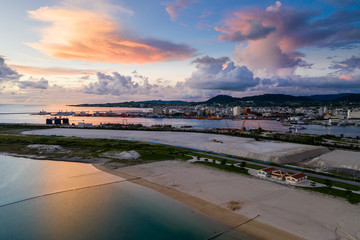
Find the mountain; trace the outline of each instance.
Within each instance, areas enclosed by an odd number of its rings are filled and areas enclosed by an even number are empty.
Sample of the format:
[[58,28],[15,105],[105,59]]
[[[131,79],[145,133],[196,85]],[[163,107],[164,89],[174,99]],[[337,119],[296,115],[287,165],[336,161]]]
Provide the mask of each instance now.
[[306,97],[316,101],[329,101],[336,100],[342,97],[344,97],[350,95],[349,93],[342,93],[340,94],[336,94],[320,95],[316,95],[306,96]]
[[184,105],[189,103],[185,101],[175,100],[170,101],[154,100],[150,100],[148,101],[142,101],[134,102],[136,101],[126,102],[111,103],[95,104],[87,104],[71,105],[68,106],[90,107],[136,107],[134,108],[139,107],[150,108],[154,106],[155,105]]
[[312,101],[309,98],[300,96],[299,97],[295,96],[280,94],[263,94],[265,95],[260,95],[256,96],[248,97],[241,98],[241,101],[245,101],[264,102],[301,102]]
[[222,104],[228,104],[233,106],[237,104],[241,105],[250,106],[312,106],[328,104],[338,105],[342,105],[350,103],[360,103],[360,94],[348,93],[349,94],[344,93],[340,94],[321,95],[303,96],[296,96],[281,94],[266,94],[248,97],[238,98],[227,95],[218,95],[204,102],[189,102],[177,100],[167,101],[158,100],[142,101],[134,102],[136,101],[114,103],[94,104],[69,105],[71,106],[94,107],[141,107],[150,108],[157,105],[166,106],[183,105],[194,106],[192,105],[204,104],[211,105],[215,103]]
[[189,102],[177,100],[170,101],[154,100],[149,100],[151,101],[147,101],[137,102],[138,103],[142,103],[147,104],[145,103],[160,104],[184,104]]
[[341,97],[335,100],[339,101],[354,102],[360,102],[360,94],[349,94],[346,96]]
[[306,97],[298,97],[289,95],[279,94],[263,94],[265,95],[252,96],[250,97],[236,98],[226,95],[219,95],[212,98],[205,102],[205,103],[210,104],[214,103],[227,104],[239,102],[271,102],[275,103],[294,102],[307,102],[312,101],[312,100]]
[[240,101],[240,98],[235,98],[231,96],[225,95],[219,95],[215,96],[216,97],[211,98],[204,103],[210,104],[215,103],[220,103],[220,104],[236,102]]

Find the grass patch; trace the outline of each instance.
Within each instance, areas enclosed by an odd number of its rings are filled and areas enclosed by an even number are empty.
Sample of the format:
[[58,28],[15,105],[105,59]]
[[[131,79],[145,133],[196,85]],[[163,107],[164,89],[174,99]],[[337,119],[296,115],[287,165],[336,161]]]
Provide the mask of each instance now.
[[349,202],[353,204],[355,204],[360,203],[360,194],[357,194],[350,191],[347,191],[336,189],[325,187],[322,187],[318,188],[301,188],[304,189],[321,193],[329,195],[346,199]]
[[233,166],[224,165],[220,164],[215,164],[211,162],[195,162],[195,164],[198,164],[212,167],[223,170],[230,172],[239,173],[245,175],[251,175],[248,172],[248,170]]
[[18,134],[24,131],[36,130],[45,129],[53,128],[50,126],[37,126],[31,125],[9,124],[3,124],[5,125],[0,125],[0,133],[13,134]]
[[[202,158],[215,160],[221,162],[224,160],[224,159],[220,157],[212,156],[206,154],[196,153],[192,153],[193,156],[200,157]],[[256,170],[263,169],[264,167],[252,164],[251,164],[247,162],[246,165],[247,168],[255,169]],[[226,161],[227,163],[238,164],[242,162],[240,157],[239,160],[239,161],[230,160],[226,159]]]
[[[186,149],[164,145],[146,143],[131,141],[126,141],[106,139],[87,139],[72,137],[42,136],[16,135],[0,134],[0,152],[5,152],[24,155],[34,155],[50,159],[55,159],[78,158],[82,159],[101,158],[103,153],[108,152],[118,152],[134,150],[140,154],[142,163],[146,162],[178,159],[183,160],[191,159],[192,151]],[[54,152],[48,153],[44,152],[40,152],[36,149],[30,149],[26,146],[31,144],[59,145],[69,152]],[[124,163],[139,163],[139,161],[128,161],[113,159],[111,161],[124,161]]]
[[[354,191],[358,191],[360,190],[360,186],[358,186],[350,184],[339,182],[334,181],[330,181],[330,183],[333,186],[345,189],[348,189]],[[320,178],[309,176],[308,175],[308,179],[313,181],[316,182],[321,183],[327,185],[329,182],[328,180]]]

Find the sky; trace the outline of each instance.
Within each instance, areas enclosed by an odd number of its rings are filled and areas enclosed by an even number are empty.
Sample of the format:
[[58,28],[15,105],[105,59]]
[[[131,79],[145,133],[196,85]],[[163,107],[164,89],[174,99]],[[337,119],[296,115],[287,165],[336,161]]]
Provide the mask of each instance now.
[[0,104],[20,103],[25,104],[59,103],[64,104],[93,103],[152,100],[171,100],[200,101],[221,94],[239,97],[273,93],[278,94],[303,95],[346,93],[360,93],[360,0],[310,0],[298,1],[220,0],[99,0],[95,1],[81,0],[13,0],[3,2],[0,11]]

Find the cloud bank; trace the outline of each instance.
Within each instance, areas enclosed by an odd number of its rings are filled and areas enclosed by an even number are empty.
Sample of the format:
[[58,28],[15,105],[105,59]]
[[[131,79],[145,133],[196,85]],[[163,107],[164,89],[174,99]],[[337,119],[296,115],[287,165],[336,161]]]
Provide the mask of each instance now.
[[42,78],[38,81],[19,81],[18,83],[18,87],[21,89],[31,88],[40,89],[47,89],[49,86],[48,80]]
[[184,60],[192,57],[196,50],[184,44],[178,44],[161,40],[135,37],[134,34],[128,31],[108,15],[100,12],[75,8],[53,7],[42,7],[42,8],[28,12],[30,18],[40,21],[50,23],[50,26],[46,27],[41,30],[41,40],[36,43],[26,43],[30,46],[49,56],[62,59],[77,60],[96,62],[123,63],[127,64],[136,63],[141,64],[177,60]]

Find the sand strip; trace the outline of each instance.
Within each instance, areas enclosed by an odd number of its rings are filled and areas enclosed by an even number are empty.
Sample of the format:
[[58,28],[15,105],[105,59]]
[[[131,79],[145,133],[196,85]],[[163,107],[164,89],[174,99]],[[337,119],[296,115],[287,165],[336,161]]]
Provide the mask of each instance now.
[[[238,225],[243,222],[248,221],[250,218],[232,212],[219,206],[204,200],[179,191],[175,189],[160,185],[156,183],[147,180],[142,178],[130,181],[137,184],[154,190],[172,198],[185,204],[203,213],[227,224],[232,227]],[[284,240],[293,239],[291,240],[304,239],[300,237],[287,232],[283,231],[262,223],[256,221],[252,221],[242,226],[239,229],[239,230],[262,239],[267,239],[271,240],[275,239],[280,240]],[[138,177],[125,172],[121,172],[117,170],[110,169],[106,167],[102,164],[92,164],[98,169],[114,175],[127,179],[133,179]]]

